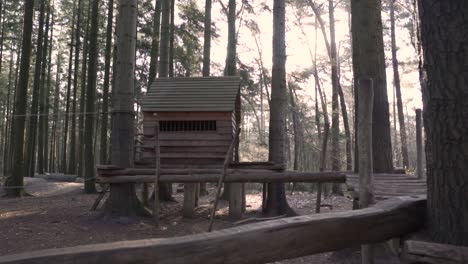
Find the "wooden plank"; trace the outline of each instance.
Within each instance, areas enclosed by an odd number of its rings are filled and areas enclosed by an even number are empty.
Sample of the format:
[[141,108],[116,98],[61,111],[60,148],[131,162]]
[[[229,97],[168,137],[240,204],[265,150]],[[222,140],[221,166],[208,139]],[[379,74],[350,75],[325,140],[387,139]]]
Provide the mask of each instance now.
[[293,217],[251,224],[213,232],[181,237],[162,239],[150,239],[131,241],[126,241],[38,251],[0,257],[0,264],[43,264],[47,263],[76,264],[99,264],[103,263],[124,264],[136,263],[143,264],[157,264],[208,263],[213,264],[222,263],[226,264],[237,263],[265,263],[347,248],[365,243],[375,243],[380,242],[416,231],[423,226],[426,207],[425,198],[401,197],[397,199],[384,201],[370,208],[345,212]]
[[[175,168],[162,168],[160,173],[165,175],[192,174],[220,174],[223,172],[222,163],[221,166],[218,166],[206,168],[205,167],[199,168],[189,168],[185,167]],[[118,170],[98,170],[98,174],[103,177],[116,177],[124,175],[154,175],[154,168],[122,168]],[[227,169],[227,174],[266,174],[270,175],[273,173],[277,173],[269,170],[263,169]],[[316,175],[331,175],[329,174],[337,175],[343,175],[338,172],[326,172],[318,173],[312,172],[309,174]],[[292,173],[298,173],[293,171],[292,171]]]
[[286,169],[286,166],[280,164],[276,164],[269,162],[234,162],[229,165],[230,168],[245,169],[262,169],[267,170],[282,171]]
[[232,140],[232,134],[225,134],[209,132],[192,132],[190,133],[161,133],[160,136],[160,141],[162,142],[168,140],[205,140],[203,141],[210,140]]
[[167,140],[163,141],[160,143],[161,147],[205,147],[212,146],[229,147],[230,141],[232,140],[228,139],[224,139],[226,140],[195,140],[197,141],[189,140]]
[[454,245],[442,244],[424,241],[409,240],[404,242],[403,252],[401,256],[403,263],[416,263],[439,264],[464,264],[468,263],[468,247],[456,246]]
[[207,147],[203,146],[199,147],[186,147],[182,146],[180,147],[161,147],[161,152],[164,153],[181,153],[179,152],[186,153],[224,153],[224,156],[228,149],[228,147],[226,146],[215,146]]
[[[332,172],[318,172],[314,173],[298,172],[272,172],[270,173],[247,173],[227,174],[224,182],[232,183],[261,182],[328,182],[345,183],[345,178],[343,174]],[[174,183],[178,182],[181,183],[218,182],[220,174],[195,174],[191,175],[160,175],[160,182]],[[154,176],[150,175],[133,175],[131,176],[107,177],[99,177],[97,178],[99,182],[104,183],[144,182],[154,182]]]
[[146,121],[167,120],[231,120],[231,112],[161,112],[157,113],[157,117],[152,114],[154,113],[148,112],[144,112],[144,120]]

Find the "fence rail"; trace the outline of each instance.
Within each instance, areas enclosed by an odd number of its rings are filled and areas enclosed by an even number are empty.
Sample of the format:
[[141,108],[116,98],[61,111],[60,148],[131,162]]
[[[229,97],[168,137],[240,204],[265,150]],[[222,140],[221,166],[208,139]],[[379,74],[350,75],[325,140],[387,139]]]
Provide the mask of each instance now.
[[0,257],[0,264],[31,264],[54,263],[93,264],[110,263],[119,264],[142,263],[174,264],[183,263],[264,263],[336,250],[361,244],[380,242],[416,231],[424,225],[426,205],[426,198],[422,196],[408,196],[384,201],[366,209],[337,213],[301,216],[281,219],[247,225],[213,232],[175,238],[128,241],[38,251]]

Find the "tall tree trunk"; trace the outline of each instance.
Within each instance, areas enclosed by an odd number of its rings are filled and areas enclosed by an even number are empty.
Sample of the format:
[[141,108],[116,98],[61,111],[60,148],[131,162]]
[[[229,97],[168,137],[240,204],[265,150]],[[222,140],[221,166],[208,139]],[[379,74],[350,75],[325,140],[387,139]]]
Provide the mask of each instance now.
[[43,127],[44,133],[44,140],[45,144],[43,152],[44,152],[44,166],[46,171],[50,171],[48,166],[49,162],[49,158],[48,158],[50,146],[48,143],[49,141],[49,125],[50,101],[50,95],[52,84],[51,85],[52,79],[51,73],[52,61],[53,40],[54,34],[54,30],[55,20],[54,11],[53,7],[55,3],[55,0],[52,0],[51,13],[52,19],[50,27],[51,27],[51,32],[49,40],[49,45],[50,45],[48,57],[48,62],[46,90],[46,98],[45,102],[46,108],[46,114],[44,117],[44,123],[43,121],[44,129]]
[[153,19],[153,30],[152,43],[151,52],[150,65],[148,81],[148,87],[150,87],[157,74],[158,70],[158,63],[160,39],[161,19],[161,4],[162,0],[155,0],[155,11]]
[[[169,77],[170,57],[170,48],[171,28],[171,24],[170,20],[171,14],[171,0],[161,0],[161,29],[160,52],[160,59],[159,64],[158,71],[159,78],[164,78]],[[172,184],[161,184],[160,187],[159,198],[163,201],[174,201],[174,198],[172,196]]]
[[[269,160],[277,164],[286,164],[285,158],[286,116],[287,94],[285,65],[286,61],[285,30],[285,2],[281,0],[274,0],[273,13],[273,63],[272,74],[271,97],[271,104],[276,107],[270,107],[269,147]],[[267,202],[264,213],[268,215],[273,215],[294,214],[287,202],[285,192],[285,188],[283,183],[268,183]]]
[[101,149],[100,150],[100,164],[108,164],[108,127],[109,119],[108,121],[109,113],[109,96],[110,74],[111,59],[112,45],[113,21],[113,10],[114,0],[109,0],[108,4],[107,25],[106,39],[105,56],[105,62],[103,90],[102,109],[101,131],[100,136]]
[[44,44],[43,50],[41,55],[42,57],[42,64],[40,81],[39,102],[39,121],[38,138],[37,162],[38,174],[44,174],[46,165],[45,164],[46,159],[44,155],[44,151],[46,143],[45,138],[46,134],[47,118],[48,113],[46,103],[48,95],[48,92],[46,80],[47,74],[46,76],[48,66],[49,32],[50,24],[51,6],[49,1],[47,1],[47,15],[45,25],[45,31],[43,40]]
[[[339,110],[339,96],[338,85],[339,87],[338,70],[337,51],[335,37],[335,26],[334,9],[334,5],[333,0],[329,0],[329,10],[330,32],[330,55],[331,69],[332,91],[332,118],[331,139],[332,143],[331,154],[331,163],[333,171],[339,171],[341,166],[340,165],[341,162],[340,157],[340,146],[339,142],[340,138]],[[335,194],[342,194],[342,190],[340,188],[341,184],[333,184],[332,192]]]
[[86,107],[86,84],[87,80],[88,60],[89,41],[90,33],[90,26],[91,18],[90,20],[91,8],[89,4],[87,13],[86,26],[85,36],[83,44],[82,64],[81,79],[80,104],[78,120],[78,127],[79,133],[78,137],[79,141],[78,148],[78,173],[77,173],[79,177],[86,177],[84,172],[85,168],[84,149],[84,132],[85,120],[86,116],[85,113],[87,112]]
[[170,27],[169,48],[169,77],[174,77],[174,56],[175,52],[174,48],[175,32],[175,0],[170,0],[170,13],[171,11],[170,18]]
[[159,63],[158,72],[160,78],[168,77],[169,67],[169,57],[170,27],[170,0],[161,0],[161,16],[162,14],[161,23],[161,30],[160,53],[160,59]]
[[18,197],[22,195],[23,191],[23,168],[25,163],[23,155],[25,124],[25,118],[27,102],[27,93],[29,78],[29,73],[31,49],[31,39],[33,24],[34,0],[25,0],[24,7],[24,15],[21,58],[21,65],[19,73],[18,84],[16,91],[11,133],[11,141],[12,157],[10,161],[12,170],[5,183],[7,197]]
[[468,246],[468,209],[466,205],[468,190],[468,155],[467,148],[468,122],[467,85],[468,67],[468,42],[466,25],[468,24],[468,2],[463,0],[450,1],[436,0],[419,1],[422,37],[422,43],[424,50],[424,68],[427,80],[423,90],[424,116],[424,123],[426,134],[426,152],[428,195],[429,229],[433,238],[437,242]]
[[41,1],[40,7],[39,24],[37,40],[36,58],[34,72],[34,76],[32,92],[31,113],[29,124],[27,139],[28,143],[25,155],[27,163],[25,167],[26,171],[26,175],[30,177],[34,177],[34,175],[36,164],[36,141],[37,133],[38,113],[39,97],[41,85],[41,79],[42,59],[44,36],[43,38],[44,32],[45,8],[45,1]]
[[395,88],[397,102],[398,114],[399,125],[400,131],[401,147],[401,151],[403,160],[403,164],[404,168],[408,168],[409,166],[408,151],[407,142],[406,127],[404,117],[402,100],[400,80],[399,69],[399,65],[397,55],[396,35],[395,24],[395,8],[396,0],[390,0],[390,10],[391,32],[391,47],[392,55],[393,77],[393,81]]
[[[8,175],[9,169],[8,162],[10,143],[9,145],[8,134],[10,133],[12,116],[11,118],[11,100],[13,92],[13,68],[14,60],[13,62],[14,57],[13,46],[11,47],[10,54],[9,70],[8,79],[8,89],[7,94],[6,107],[5,112],[6,122],[3,135],[4,139],[3,144],[3,151],[2,160],[3,166],[2,170],[4,175]],[[18,45],[15,49],[19,50]],[[17,52],[17,58],[19,55]]]
[[56,172],[55,160],[59,157],[58,153],[59,147],[59,141],[57,135],[57,129],[59,126],[59,110],[60,92],[61,62],[60,49],[57,53],[57,66],[55,82],[54,100],[53,109],[53,119],[52,123],[51,152],[52,154],[50,160],[51,161],[50,165],[50,169],[52,172]]
[[82,4],[82,0],[78,0],[77,12],[75,32],[75,46],[74,63],[73,86],[73,96],[71,122],[70,139],[70,146],[68,166],[67,172],[71,174],[76,174],[76,146],[77,146],[76,142],[77,134],[76,136],[77,117],[77,100],[78,82],[79,64],[80,46],[81,24]]
[[[134,85],[135,63],[136,32],[137,14],[137,0],[119,0],[117,32],[117,48],[114,77],[115,81],[112,98],[112,103],[114,111],[113,115],[111,145],[111,164],[123,167],[132,167],[134,162],[133,152],[134,128],[134,103],[135,99],[134,94],[135,89]],[[105,206],[106,214],[110,216],[124,216],[131,217],[143,213],[143,208],[136,195],[134,184],[111,184],[111,192]]]
[[99,0],[92,0],[92,5],[91,18],[87,18],[91,20],[89,44],[89,60],[86,93],[86,109],[84,133],[84,141],[85,171],[85,193],[92,193],[96,192],[95,183],[95,160],[93,143],[95,119],[96,115],[94,114],[96,101],[95,97],[96,89],[97,68],[98,46],[97,48],[99,8]]
[[[311,0],[309,0],[309,4],[316,15],[316,20],[320,26],[321,30],[327,50],[332,70],[332,86],[333,90],[332,105],[332,109],[339,109],[338,108],[336,93],[339,95],[339,100],[341,108],[346,139],[346,162],[347,170],[351,170],[352,166],[351,143],[351,135],[345,97],[339,79],[339,62],[336,45],[335,34],[336,33],[334,20],[334,5],[332,0],[329,0],[329,20],[333,22],[330,23],[330,43],[326,33],[326,27],[325,22],[321,17],[320,11],[316,4]],[[335,122],[333,122],[334,116],[335,115],[339,116],[339,112],[334,110],[332,111],[332,170],[339,170],[339,166],[336,166],[337,161],[340,161],[335,157],[339,157],[339,154],[334,156],[333,152],[340,146],[335,144],[333,138],[337,138],[333,135],[338,131],[339,136],[339,118],[335,118]],[[333,124],[336,124],[334,128]],[[334,164],[336,168],[333,168]]]
[[[236,27],[236,2],[233,0],[229,0],[228,5],[227,13],[228,27],[228,33],[227,52],[224,71],[224,76],[234,76],[237,74],[236,63],[237,50]],[[221,199],[225,200],[229,200],[231,188],[237,188],[232,186],[239,186],[234,184],[224,184],[224,189],[222,194]],[[241,122],[236,110],[236,124],[239,128]],[[236,145],[234,152],[238,153]],[[237,216],[233,216],[234,219]]]
[[206,77],[211,75],[210,74],[211,54],[211,23],[212,19],[211,18],[212,0],[205,0],[205,7],[204,28],[204,35],[203,62],[202,75]]
[[[211,52],[211,18],[212,0],[205,0],[204,26],[204,36],[203,53],[203,57],[202,76],[206,77],[210,76]],[[206,187],[206,183],[200,183],[200,195],[204,195],[208,194]]]
[[[378,173],[389,172],[393,172],[393,163],[390,131],[389,108],[387,95],[385,58],[383,40],[381,13],[375,10],[381,10],[381,0],[351,0],[352,16],[353,60],[354,82],[354,87],[357,87],[357,81],[362,78],[369,78],[373,79],[374,87],[373,129],[372,141],[373,143],[373,158],[374,172]],[[355,111],[358,104],[358,89],[355,89]],[[356,154],[355,159],[358,159]]]
[[[66,99],[65,116],[63,133],[62,150],[62,154],[60,167],[63,172],[66,172],[67,168],[67,153],[68,139],[69,121],[70,109],[71,91],[72,81],[73,59],[73,53],[75,33],[76,4],[74,1],[73,14],[71,29],[71,35],[69,55],[68,68],[67,86]],[[75,98],[72,99],[75,100]]]

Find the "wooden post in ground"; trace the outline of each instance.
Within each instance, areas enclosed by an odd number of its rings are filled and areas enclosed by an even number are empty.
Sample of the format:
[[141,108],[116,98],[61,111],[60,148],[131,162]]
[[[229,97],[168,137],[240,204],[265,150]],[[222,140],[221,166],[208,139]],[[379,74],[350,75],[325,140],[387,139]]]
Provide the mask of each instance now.
[[[358,94],[358,114],[357,118],[358,122],[357,126],[359,169],[359,195],[360,209],[365,208],[373,203],[373,190],[372,175],[373,171],[372,150],[372,123],[373,101],[374,94],[373,87],[373,83],[372,79],[359,79]],[[374,264],[373,249],[372,245],[362,245],[361,248],[362,264]]]
[[159,131],[159,123],[157,120],[155,128],[154,140],[155,144],[154,148],[155,154],[155,174],[154,191],[154,195],[153,214],[154,220],[157,226],[159,223],[159,211],[160,207],[159,192],[159,187],[160,165],[160,152]]
[[421,109],[416,109],[416,139],[417,153],[417,157],[416,172],[418,179],[422,179],[424,178],[423,157],[423,153],[422,132],[422,113]]
[[[196,204],[197,185],[200,185],[197,183],[184,183],[184,197],[183,212],[183,216],[189,218],[193,217],[193,215]],[[191,171],[189,171],[189,175],[193,175]]]

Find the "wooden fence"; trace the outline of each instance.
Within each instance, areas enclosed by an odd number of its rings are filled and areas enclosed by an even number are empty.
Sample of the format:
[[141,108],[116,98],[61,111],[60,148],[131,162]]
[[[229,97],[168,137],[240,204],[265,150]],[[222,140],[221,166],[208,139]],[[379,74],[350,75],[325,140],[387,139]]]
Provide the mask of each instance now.
[[145,263],[171,264],[186,263],[264,263],[341,249],[362,244],[380,242],[416,231],[424,225],[426,205],[426,198],[422,196],[409,196],[387,200],[365,209],[345,212],[302,216],[287,218],[252,224],[213,232],[181,237],[162,239],[150,239],[89,245],[58,249],[52,249],[0,257],[0,264],[42,264],[58,263],[91,264],[112,263],[116,264]]

